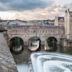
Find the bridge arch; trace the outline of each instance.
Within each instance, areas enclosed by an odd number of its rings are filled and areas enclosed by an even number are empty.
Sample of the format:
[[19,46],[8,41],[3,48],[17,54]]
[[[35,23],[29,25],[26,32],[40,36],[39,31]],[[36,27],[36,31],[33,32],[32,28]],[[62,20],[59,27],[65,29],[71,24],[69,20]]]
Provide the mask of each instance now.
[[38,37],[34,36],[34,37],[29,38],[28,43],[28,49],[31,51],[39,51],[41,48],[41,39]]
[[49,51],[56,51],[57,49],[57,42],[58,42],[57,38],[56,38],[52,36],[50,37],[48,37],[47,40],[48,47],[50,48]]
[[10,45],[10,51],[15,54],[20,54],[24,49],[24,42],[22,38],[20,37],[14,36],[16,37],[12,37],[9,42],[10,42],[9,47]]

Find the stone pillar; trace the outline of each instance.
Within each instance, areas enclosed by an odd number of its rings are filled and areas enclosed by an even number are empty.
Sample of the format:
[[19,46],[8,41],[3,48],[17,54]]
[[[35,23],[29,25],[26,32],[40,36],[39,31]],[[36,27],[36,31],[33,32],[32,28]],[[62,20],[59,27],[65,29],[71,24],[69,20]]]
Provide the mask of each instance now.
[[59,52],[64,52],[64,39],[62,38],[60,38],[59,47]]
[[50,49],[46,41],[45,40],[44,50],[47,51]]

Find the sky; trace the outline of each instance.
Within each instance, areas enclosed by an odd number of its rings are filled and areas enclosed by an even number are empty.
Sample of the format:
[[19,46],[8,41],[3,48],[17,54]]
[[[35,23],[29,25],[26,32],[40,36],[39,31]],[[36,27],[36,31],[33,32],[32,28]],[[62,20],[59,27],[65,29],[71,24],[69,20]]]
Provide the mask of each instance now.
[[69,8],[70,10],[72,7],[72,0],[0,0],[0,18],[3,19],[12,19],[10,20],[14,19],[29,20],[36,20],[40,19],[38,20],[45,19],[52,19],[56,16],[63,16],[64,15],[64,11]]

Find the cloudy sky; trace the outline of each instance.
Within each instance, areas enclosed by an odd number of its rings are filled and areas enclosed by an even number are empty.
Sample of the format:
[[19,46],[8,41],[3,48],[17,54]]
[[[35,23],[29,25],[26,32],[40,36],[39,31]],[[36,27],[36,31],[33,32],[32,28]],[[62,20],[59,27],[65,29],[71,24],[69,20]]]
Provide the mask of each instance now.
[[72,4],[72,0],[0,0],[0,15],[1,19],[20,19],[25,20],[40,19],[44,19],[53,18],[58,15],[63,16],[64,14],[64,10],[68,8],[71,8]]

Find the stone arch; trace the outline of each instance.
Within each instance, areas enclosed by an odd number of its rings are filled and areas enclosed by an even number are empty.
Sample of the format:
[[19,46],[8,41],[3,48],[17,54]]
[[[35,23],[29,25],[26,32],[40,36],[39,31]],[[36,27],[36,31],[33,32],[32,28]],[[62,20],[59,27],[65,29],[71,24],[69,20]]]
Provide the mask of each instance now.
[[22,38],[15,36],[17,37],[12,37],[9,42],[10,42],[9,47],[10,45],[10,51],[15,54],[19,54],[23,51],[24,47],[24,42]]
[[53,37],[48,37],[47,40],[48,47],[50,48],[49,51],[56,51],[57,49],[57,42],[58,42],[57,38],[56,38],[52,36]]
[[41,48],[41,39],[38,37],[31,37],[28,41],[28,49],[31,51],[39,51]]

